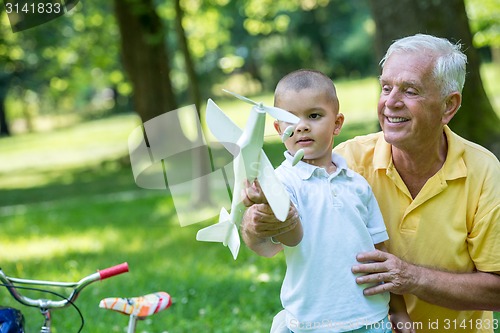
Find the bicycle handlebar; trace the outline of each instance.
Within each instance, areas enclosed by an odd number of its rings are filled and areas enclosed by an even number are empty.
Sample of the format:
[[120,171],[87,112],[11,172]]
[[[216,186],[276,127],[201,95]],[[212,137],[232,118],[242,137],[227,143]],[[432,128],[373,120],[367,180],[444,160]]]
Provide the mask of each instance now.
[[103,280],[129,271],[128,264],[127,262],[111,267],[107,268],[103,270],[99,271],[101,281],[102,280]]
[[[37,307],[41,309],[63,308],[74,302],[83,288],[90,284],[99,280],[103,280],[129,271],[127,262],[111,267],[110,267],[87,276],[76,282],[61,282],[23,279],[10,277],[5,275],[0,267],[0,280],[14,298],[15,299],[22,304],[33,307]],[[33,299],[19,294],[18,287],[14,284],[36,285],[56,287],[73,288],[73,290],[68,298],[57,301],[45,299]]]

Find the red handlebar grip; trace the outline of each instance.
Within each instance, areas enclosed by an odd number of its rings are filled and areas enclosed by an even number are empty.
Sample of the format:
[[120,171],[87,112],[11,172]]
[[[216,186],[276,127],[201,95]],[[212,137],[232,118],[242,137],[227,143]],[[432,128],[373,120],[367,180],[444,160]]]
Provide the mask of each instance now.
[[128,272],[129,270],[128,264],[129,263],[125,262],[124,263],[111,267],[107,268],[103,270],[99,271],[101,281],[102,280],[117,275]]

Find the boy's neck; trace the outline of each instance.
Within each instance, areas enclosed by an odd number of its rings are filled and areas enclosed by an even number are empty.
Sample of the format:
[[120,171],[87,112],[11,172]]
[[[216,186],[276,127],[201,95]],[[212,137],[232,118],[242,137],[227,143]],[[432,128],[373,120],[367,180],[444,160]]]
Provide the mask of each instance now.
[[332,161],[331,164],[327,167],[325,169],[329,175],[330,175],[336,172],[337,168],[337,167]]
[[308,164],[321,168],[325,169],[328,174],[332,174],[337,171],[337,167],[331,160],[331,159],[327,162],[328,161],[323,162],[316,160],[306,160],[304,159],[303,161]]

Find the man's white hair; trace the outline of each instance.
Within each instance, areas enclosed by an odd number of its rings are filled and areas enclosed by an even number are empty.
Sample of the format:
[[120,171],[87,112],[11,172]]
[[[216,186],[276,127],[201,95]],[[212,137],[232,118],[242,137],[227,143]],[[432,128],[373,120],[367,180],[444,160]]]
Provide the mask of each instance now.
[[406,37],[396,40],[388,49],[385,55],[380,62],[382,69],[386,61],[393,52],[416,52],[421,53],[426,52],[434,56],[436,60],[434,66],[433,73],[434,77],[441,89],[442,96],[445,96],[456,91],[461,93],[465,82],[467,57],[461,50],[461,44],[453,44],[446,39],[424,34],[418,34]]

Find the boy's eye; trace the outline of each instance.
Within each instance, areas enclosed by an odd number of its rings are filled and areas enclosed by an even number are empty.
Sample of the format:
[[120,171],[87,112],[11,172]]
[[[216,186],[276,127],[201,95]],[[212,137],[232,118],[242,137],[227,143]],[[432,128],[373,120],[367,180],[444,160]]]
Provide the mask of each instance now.
[[314,113],[310,115],[309,118],[314,119],[316,119],[320,117],[320,115],[316,113]]

